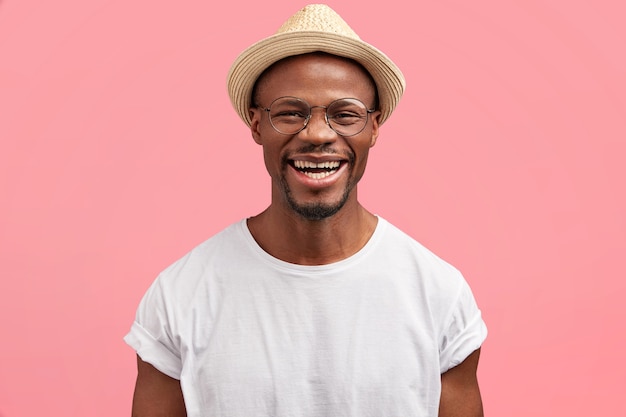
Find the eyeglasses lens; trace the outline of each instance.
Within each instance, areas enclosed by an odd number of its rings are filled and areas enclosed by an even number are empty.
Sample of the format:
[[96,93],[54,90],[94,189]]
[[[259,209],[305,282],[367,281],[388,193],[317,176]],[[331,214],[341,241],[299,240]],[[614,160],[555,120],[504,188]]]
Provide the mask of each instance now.
[[[350,136],[355,135],[362,131],[367,121],[368,115],[368,111],[365,105],[357,99],[339,99],[331,103],[326,109],[326,116],[329,126],[338,134],[344,136]],[[284,97],[276,100],[272,103],[269,109],[269,114],[271,123],[274,128],[281,133],[286,134],[295,134],[305,128],[311,116],[311,107],[303,100],[293,97]],[[322,106],[314,106],[317,107],[325,108]]]

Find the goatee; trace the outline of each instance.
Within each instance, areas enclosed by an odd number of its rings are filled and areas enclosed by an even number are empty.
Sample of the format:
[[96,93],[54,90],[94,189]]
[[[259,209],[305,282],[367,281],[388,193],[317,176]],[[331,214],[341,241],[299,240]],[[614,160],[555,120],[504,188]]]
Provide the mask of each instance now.
[[[303,204],[299,204],[294,198],[284,175],[281,178],[281,187],[287,202],[292,210],[305,219],[312,221],[318,221],[326,219],[336,214],[345,205],[354,186],[353,180],[350,179],[344,190],[343,194],[339,200],[333,204],[329,203],[318,202]],[[350,173],[354,165],[355,155],[351,153],[348,156],[348,166]],[[287,169],[289,158],[283,157],[283,166]],[[311,149],[303,149],[299,151],[306,154]],[[327,149],[321,149],[327,153],[336,153]]]

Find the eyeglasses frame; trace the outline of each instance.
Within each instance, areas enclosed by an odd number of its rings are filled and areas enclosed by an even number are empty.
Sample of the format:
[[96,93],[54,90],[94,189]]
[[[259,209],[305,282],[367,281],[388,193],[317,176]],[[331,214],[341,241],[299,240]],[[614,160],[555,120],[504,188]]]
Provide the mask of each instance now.
[[[326,106],[311,106],[306,100],[293,96],[282,96],[273,100],[267,108],[262,106],[257,103],[253,106],[267,112],[270,124],[275,131],[284,135],[295,135],[306,129],[307,126],[312,117],[312,110],[315,108],[320,108],[324,109],[324,119],[329,128],[341,137],[349,137],[356,136],[364,130],[369,120],[369,115],[377,111],[377,109],[370,109],[359,99],[352,97],[341,98],[334,100]],[[343,100],[356,100],[362,104],[366,111],[365,122],[359,131],[350,135],[346,135],[336,131],[330,123],[328,116],[327,109],[334,103]],[[286,98],[293,98],[306,104],[309,108],[309,112],[301,128],[292,133],[286,133],[282,132],[273,124],[272,119],[269,113],[273,104],[277,101]]]

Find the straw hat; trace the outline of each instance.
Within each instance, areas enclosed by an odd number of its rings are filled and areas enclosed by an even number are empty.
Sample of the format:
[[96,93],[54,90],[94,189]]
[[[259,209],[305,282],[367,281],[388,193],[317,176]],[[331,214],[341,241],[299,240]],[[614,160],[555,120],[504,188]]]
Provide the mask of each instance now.
[[286,57],[318,51],[352,59],[361,64],[371,75],[376,83],[381,114],[379,121],[380,125],[388,118],[398,103],[403,93],[405,86],[404,76],[400,70],[383,52],[363,41],[359,37],[337,13],[325,4],[313,4],[305,7],[292,16],[278,29],[277,33],[250,46],[240,54],[233,64],[228,75],[227,82],[230,99],[241,119],[250,127],[251,123],[249,112],[254,84],[263,71],[276,62]]

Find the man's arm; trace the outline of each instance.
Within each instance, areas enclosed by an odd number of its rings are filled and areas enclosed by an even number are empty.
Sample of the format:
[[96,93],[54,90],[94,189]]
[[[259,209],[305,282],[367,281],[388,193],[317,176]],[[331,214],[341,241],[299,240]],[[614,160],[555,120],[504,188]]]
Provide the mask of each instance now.
[[460,364],[441,375],[442,390],[439,411],[439,417],[483,417],[483,409],[481,397],[476,374],[480,353],[480,348],[471,354]]
[[170,377],[159,371],[150,364],[142,360],[138,355],[137,360],[138,374],[134,394],[132,408],[132,417],[185,417],[187,416],[181,388],[179,380]]

